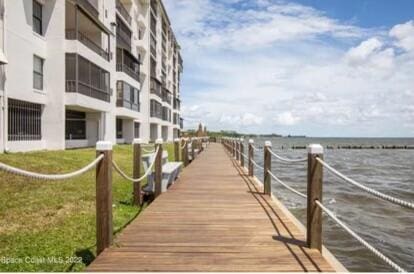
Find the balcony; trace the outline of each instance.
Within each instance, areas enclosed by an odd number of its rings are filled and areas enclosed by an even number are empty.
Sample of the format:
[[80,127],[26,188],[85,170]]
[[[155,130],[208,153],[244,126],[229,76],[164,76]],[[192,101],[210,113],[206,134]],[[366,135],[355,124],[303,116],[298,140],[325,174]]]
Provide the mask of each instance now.
[[80,31],[76,31],[75,29],[67,29],[66,32],[66,39],[69,40],[77,40],[79,41],[87,47],[102,57],[106,60],[109,61],[109,52],[93,41],[85,34]]
[[184,119],[182,118],[180,118],[180,129],[181,129],[185,128],[183,127],[183,123]]
[[173,101],[173,109],[176,110],[180,110],[180,99],[176,98],[174,98]]
[[110,89],[109,72],[108,72],[97,66],[88,60],[77,54],[67,53],[66,56],[66,92],[71,93],[79,93],[102,101],[109,102],[111,94]]
[[130,30],[121,19],[120,20],[118,15],[116,18],[117,27],[116,29],[117,47],[118,47],[126,49],[129,51],[131,51],[132,47],[132,38],[131,40],[132,33]]
[[153,14],[157,14],[157,2],[155,0],[151,0],[150,4],[151,8],[151,10],[155,13]]
[[156,57],[157,51],[156,52],[157,42],[155,36],[151,34],[150,37],[150,51],[153,56]]
[[129,109],[135,111],[139,112],[140,110],[139,94],[139,90],[122,81],[118,81],[117,84],[117,101],[116,103],[117,107],[121,107]]
[[172,94],[166,89],[164,87],[162,90],[162,100],[163,102],[167,102],[170,106],[171,104]]
[[171,121],[171,110],[167,107],[162,107],[162,120],[165,121]]
[[150,84],[150,93],[153,94],[157,95],[161,100],[163,96],[162,90],[161,83],[160,83],[154,78],[152,78]]
[[88,48],[103,58],[108,61],[110,60],[109,47],[109,33],[95,20],[94,20],[82,9],[73,5],[67,4],[65,11],[65,36],[66,40],[76,40],[80,42]]
[[131,16],[129,14],[128,10],[125,7],[120,1],[121,0],[116,0],[116,8],[117,10],[121,15],[128,23],[130,26],[131,24],[132,19]]
[[156,36],[157,31],[156,27],[157,23],[156,17],[155,16],[151,14],[150,21],[150,29],[153,35]]
[[163,109],[161,104],[155,100],[150,100],[150,117],[155,118],[163,119]]
[[179,124],[179,120],[180,120],[179,114],[175,113],[173,115],[173,123],[174,125],[178,125]]
[[117,48],[117,60],[116,71],[120,71],[125,73],[138,82],[140,82],[140,64],[138,59],[133,56],[130,52],[126,50],[121,48]]
[[76,2],[77,4],[91,15],[96,18],[100,17],[99,16],[99,13],[97,3],[96,1],[88,0],[77,0]]

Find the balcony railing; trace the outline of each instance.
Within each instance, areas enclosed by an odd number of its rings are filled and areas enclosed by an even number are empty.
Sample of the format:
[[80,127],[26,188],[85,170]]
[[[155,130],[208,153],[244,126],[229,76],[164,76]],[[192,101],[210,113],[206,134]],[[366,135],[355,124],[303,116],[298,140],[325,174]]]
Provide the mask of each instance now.
[[66,30],[66,39],[69,40],[77,40],[79,41],[87,47],[102,57],[106,60],[109,61],[109,52],[105,50],[99,45],[87,37],[87,35],[73,29],[70,29]]
[[75,80],[66,80],[66,92],[71,93],[78,93],[97,99],[108,102],[110,101],[110,94],[105,91],[105,90],[97,88],[81,82],[80,81],[76,82]]
[[88,0],[77,0],[77,4],[82,7],[87,11],[93,16],[98,19],[99,15],[98,7],[97,7]]
[[128,64],[122,63],[118,63],[116,67],[117,71],[121,71],[125,73],[137,81],[140,82],[140,75],[139,71],[136,71],[127,65]]
[[131,24],[132,19],[124,5],[119,1],[121,0],[116,0],[116,8],[118,11],[122,16],[128,23],[130,26]]
[[122,107],[133,110],[139,112],[140,110],[140,104],[133,103],[127,100],[123,99],[117,99],[117,107]]

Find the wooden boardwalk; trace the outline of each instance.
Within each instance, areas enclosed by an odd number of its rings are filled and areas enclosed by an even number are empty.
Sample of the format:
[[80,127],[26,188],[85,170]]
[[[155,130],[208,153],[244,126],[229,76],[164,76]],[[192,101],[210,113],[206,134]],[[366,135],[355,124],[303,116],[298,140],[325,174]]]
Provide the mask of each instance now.
[[160,196],[134,221],[117,237],[113,246],[107,249],[88,267],[87,271],[302,271],[335,271],[330,263],[316,250],[311,250],[305,247],[304,234],[281,208],[277,207],[270,197],[261,194],[262,190],[254,182],[225,151],[222,145],[213,143],[191,164],[185,169],[177,182],[165,193]]

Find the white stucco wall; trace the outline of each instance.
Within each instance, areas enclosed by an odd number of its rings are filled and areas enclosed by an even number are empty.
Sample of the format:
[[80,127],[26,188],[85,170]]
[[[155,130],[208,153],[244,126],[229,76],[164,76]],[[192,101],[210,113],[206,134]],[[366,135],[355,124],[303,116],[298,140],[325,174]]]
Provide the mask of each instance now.
[[[7,0],[5,12],[4,51],[9,62],[5,67],[6,82],[4,87],[9,98],[36,103],[42,105],[42,141],[3,142],[8,138],[4,134],[3,113],[0,111],[0,153],[4,148],[3,143],[7,143],[7,148],[11,151],[23,151],[45,149],[51,150],[86,146],[93,146],[97,140],[107,140],[116,143],[116,117],[124,118],[124,142],[132,142],[134,135],[134,121],[140,121],[140,137],[144,142],[148,142],[150,137],[150,123],[156,124],[157,138],[162,136],[161,126],[167,126],[167,137],[170,142],[174,138],[172,122],[168,122],[155,118],[150,118],[150,51],[149,0],[147,4],[142,1],[132,1],[133,5],[129,9],[132,16],[132,53],[136,56],[141,52],[141,82],[136,81],[124,73],[116,71],[116,41],[114,24],[116,15],[115,0],[100,0],[98,9],[101,22],[113,32],[110,36],[110,49],[112,58],[109,62],[104,59],[78,41],[70,41],[65,39],[65,18],[66,0],[50,0],[44,1],[43,14],[43,36],[34,33],[32,29],[32,0]],[[65,70],[65,55],[68,52],[76,53],[81,55],[110,73],[110,86],[113,93],[109,102],[104,102],[79,94],[65,92],[66,81]],[[66,108],[87,112],[87,140],[65,141],[65,112]],[[116,107],[116,80],[124,80],[140,90],[140,113],[125,109]],[[40,90],[33,90],[33,54],[44,59],[44,89]],[[161,72],[161,25],[160,18],[157,26],[158,30],[157,43],[157,72]],[[134,39],[138,34],[138,27],[141,27],[145,26],[142,40]],[[171,91],[172,72],[167,77],[168,87]],[[172,65],[171,55],[167,61],[167,67]],[[4,94],[0,88],[0,97]],[[166,105],[172,109],[172,105]]]

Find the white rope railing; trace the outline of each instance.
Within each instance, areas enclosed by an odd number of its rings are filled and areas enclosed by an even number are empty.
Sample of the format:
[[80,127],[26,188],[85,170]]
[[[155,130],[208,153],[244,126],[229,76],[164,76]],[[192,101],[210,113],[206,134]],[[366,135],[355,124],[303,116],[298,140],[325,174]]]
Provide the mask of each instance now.
[[263,150],[263,148],[259,148],[255,147],[252,143],[251,145],[252,147],[255,151],[259,151]]
[[293,163],[300,162],[306,162],[307,160],[307,158],[293,159],[285,158],[279,155],[274,152],[269,148],[267,148],[268,150],[271,154],[272,155],[279,160],[283,162]]
[[334,213],[328,209],[321,203],[317,200],[314,202],[330,217],[339,225],[352,236],[359,242],[381,259],[393,268],[399,272],[406,272],[406,271],[378,250],[363,239],[340,220],[336,217]]
[[184,140],[184,142],[182,146],[179,147],[182,149],[184,149],[188,141],[186,140]]
[[24,170],[4,164],[5,163],[0,163],[0,169],[5,171],[11,173],[22,176],[27,177],[38,179],[49,180],[63,180],[68,179],[79,176],[87,172],[93,168],[103,159],[104,155],[101,154],[95,159],[90,163],[84,167],[76,171],[64,174],[43,174]]
[[351,184],[377,197],[390,202],[407,208],[414,209],[414,203],[406,201],[400,199],[380,192],[376,190],[370,188],[364,185],[359,183],[354,180],[349,178],[332,167],[321,159],[320,158],[316,158],[318,162],[324,166],[326,168],[332,173],[338,177]]
[[263,167],[259,165],[252,159],[251,158],[251,162],[258,168],[262,170],[264,170],[264,167]]
[[[153,161],[147,169],[143,176],[142,176],[139,178],[133,179],[135,178],[130,177],[121,170],[117,164],[113,161],[112,160],[112,164],[115,170],[125,179],[131,182],[136,183],[134,182],[139,182],[146,178],[152,171],[153,165],[154,167],[156,157],[154,157]],[[157,147],[155,154],[156,155],[157,155],[159,151],[159,147]]]
[[306,199],[307,197],[308,196],[296,190],[285,183],[277,177],[269,170],[268,169],[268,174],[277,182],[292,192],[296,194],[301,197]]
[[155,149],[151,150],[149,150],[142,148],[142,151],[145,153],[154,153],[155,151]]

